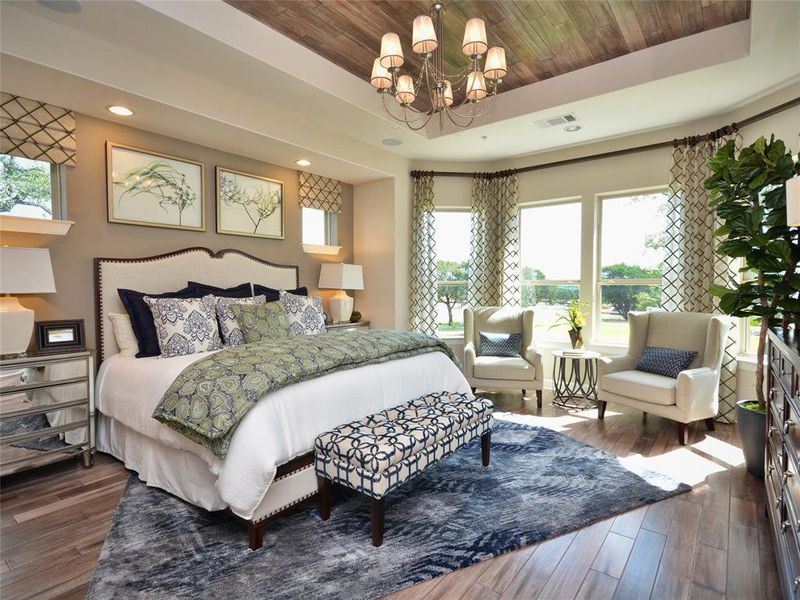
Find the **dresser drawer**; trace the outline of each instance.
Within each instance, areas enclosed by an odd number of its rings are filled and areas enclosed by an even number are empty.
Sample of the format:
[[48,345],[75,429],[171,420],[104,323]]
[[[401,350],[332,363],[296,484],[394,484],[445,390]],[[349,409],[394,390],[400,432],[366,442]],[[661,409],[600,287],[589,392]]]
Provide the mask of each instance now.
[[779,383],[786,393],[790,395],[795,391],[795,379],[796,375],[795,370],[790,360],[779,351],[775,346],[771,345],[770,350],[769,363],[769,367],[772,372],[775,381]]
[[88,369],[89,362],[83,358],[50,362],[39,366],[12,366],[0,368],[0,394],[6,394],[29,390],[41,389],[56,385],[86,380],[89,376]]
[[58,408],[64,408],[81,404],[88,404],[89,394],[88,380],[75,383],[59,384],[52,387],[10,392],[0,396],[0,418],[4,418],[48,411]]
[[40,413],[7,417],[0,419],[0,444],[11,444],[51,435],[55,433],[67,438],[70,443],[77,442],[83,439],[87,435],[82,431],[88,426],[88,405],[84,403],[80,405]]

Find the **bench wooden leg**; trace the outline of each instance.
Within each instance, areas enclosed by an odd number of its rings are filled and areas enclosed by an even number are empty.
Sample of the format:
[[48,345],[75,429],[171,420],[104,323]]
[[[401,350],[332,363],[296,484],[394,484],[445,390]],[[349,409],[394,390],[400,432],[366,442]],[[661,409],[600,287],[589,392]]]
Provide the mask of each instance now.
[[492,431],[488,431],[481,436],[482,463],[484,467],[488,466],[490,461],[491,432]]
[[248,524],[248,532],[249,548],[252,550],[257,550],[262,547],[263,541],[263,529],[264,523],[255,523],[251,521]]
[[385,498],[377,499],[371,497],[371,522],[372,544],[376,547],[381,547],[383,540],[385,504]]
[[330,518],[331,510],[331,503],[332,481],[324,477],[318,477],[319,504],[320,516],[322,520],[327,520]]
[[607,403],[606,401],[598,400],[598,419],[600,420],[604,420],[605,412]]

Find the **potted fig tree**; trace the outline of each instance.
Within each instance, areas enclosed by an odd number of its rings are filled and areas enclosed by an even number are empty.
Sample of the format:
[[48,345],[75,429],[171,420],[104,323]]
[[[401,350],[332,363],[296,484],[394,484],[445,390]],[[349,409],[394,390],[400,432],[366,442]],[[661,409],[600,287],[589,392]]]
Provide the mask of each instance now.
[[736,407],[737,421],[748,471],[759,478],[764,477],[764,459],[766,406],[764,384],[764,362],[768,329],[800,321],[800,274],[797,269],[800,261],[800,245],[797,228],[787,228],[785,182],[800,171],[800,163],[795,163],[784,142],[772,136],[768,142],[763,136],[737,153],[733,141],[728,141],[708,162],[711,175],[705,182],[705,187],[710,193],[710,207],[714,209],[721,224],[714,234],[722,239],[716,251],[719,255],[742,260],[740,272],[749,275],[726,286],[714,284],[709,291],[718,298],[721,311],[732,316],[761,320],[756,357],[756,376],[755,399],[738,400]]

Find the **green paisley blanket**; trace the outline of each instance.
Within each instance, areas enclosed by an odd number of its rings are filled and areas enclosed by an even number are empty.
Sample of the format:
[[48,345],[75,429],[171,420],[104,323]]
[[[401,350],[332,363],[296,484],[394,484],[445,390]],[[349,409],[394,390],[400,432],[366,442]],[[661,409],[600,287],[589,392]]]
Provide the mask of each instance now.
[[189,365],[174,381],[154,411],[153,417],[210,450],[221,459],[225,457],[235,429],[247,412],[266,394],[296,383],[344,370],[439,351],[458,363],[452,351],[443,341],[419,333],[378,330],[363,332],[342,332],[311,336],[301,336],[265,341],[227,348]]

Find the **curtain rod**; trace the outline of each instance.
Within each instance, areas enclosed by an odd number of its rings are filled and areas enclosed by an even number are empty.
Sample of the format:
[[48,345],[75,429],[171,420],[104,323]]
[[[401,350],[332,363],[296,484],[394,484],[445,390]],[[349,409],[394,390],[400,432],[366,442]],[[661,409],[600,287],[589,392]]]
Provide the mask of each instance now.
[[445,171],[411,171],[411,177],[426,175],[442,177],[469,177],[490,178],[508,175],[514,173],[519,174],[544,169],[601,159],[609,158],[667,147],[674,147],[685,144],[695,144],[735,132],[742,128],[800,104],[800,96],[786,102],[747,118],[704,135],[681,138],[602,153],[567,159],[492,173]]

